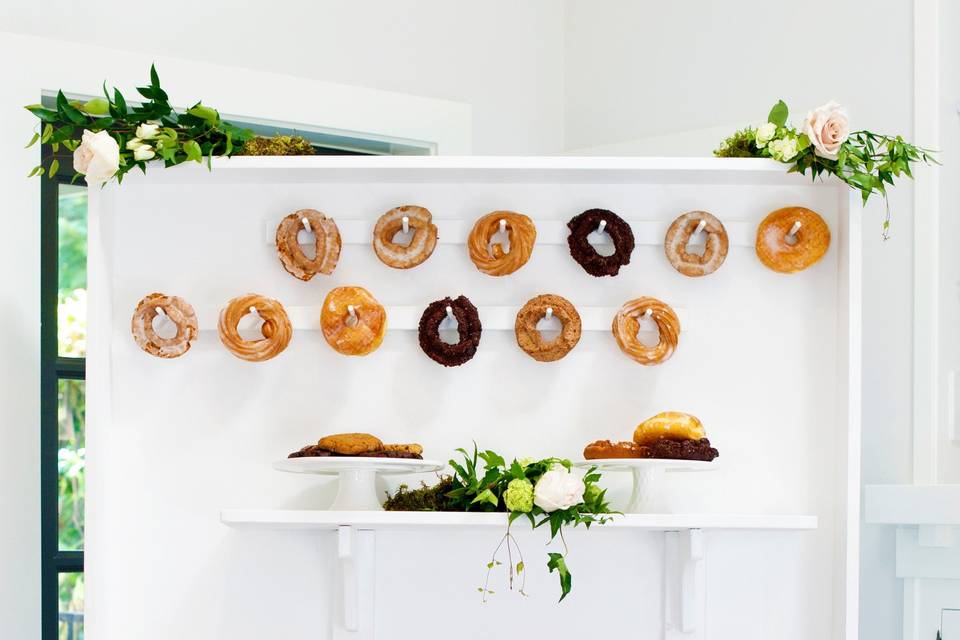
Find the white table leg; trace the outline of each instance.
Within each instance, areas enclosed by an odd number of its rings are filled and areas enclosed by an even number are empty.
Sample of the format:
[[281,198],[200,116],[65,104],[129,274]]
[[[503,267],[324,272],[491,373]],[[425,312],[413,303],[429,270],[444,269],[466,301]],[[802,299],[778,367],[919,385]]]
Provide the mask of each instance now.
[[377,496],[375,484],[377,475],[375,470],[351,470],[339,472],[339,484],[337,494],[330,508],[332,510],[381,510],[382,508]]
[[337,531],[337,558],[339,574],[334,602],[334,614],[332,622],[332,640],[373,640],[374,634],[375,532],[371,530],[360,530],[348,525],[341,525]]
[[705,626],[705,551],[702,531],[698,529],[665,532],[665,551],[664,636],[665,640],[701,640],[706,637]]

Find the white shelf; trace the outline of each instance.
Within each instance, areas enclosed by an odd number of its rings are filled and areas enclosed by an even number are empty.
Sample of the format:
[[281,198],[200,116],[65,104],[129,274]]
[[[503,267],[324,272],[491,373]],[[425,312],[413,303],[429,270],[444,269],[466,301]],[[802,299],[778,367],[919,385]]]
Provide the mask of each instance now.
[[[309,530],[336,530],[342,526],[350,526],[358,529],[387,530],[419,528],[445,528],[506,527],[508,517],[502,513],[369,511],[282,510],[261,509],[226,509],[221,511],[221,522],[234,528],[247,528]],[[753,530],[811,530],[817,528],[817,517],[809,515],[713,514],[625,514],[613,516],[613,520],[597,528],[635,529],[657,531],[673,531],[695,529]]]

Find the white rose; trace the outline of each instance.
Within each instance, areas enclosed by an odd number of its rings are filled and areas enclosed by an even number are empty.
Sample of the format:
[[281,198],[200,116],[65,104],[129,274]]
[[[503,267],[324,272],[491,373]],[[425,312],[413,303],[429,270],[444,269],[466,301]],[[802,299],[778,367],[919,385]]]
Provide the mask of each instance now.
[[762,148],[776,135],[777,129],[777,125],[773,123],[767,122],[756,128],[755,135],[755,140],[757,148]]
[[73,163],[75,171],[85,175],[85,179],[88,185],[102,184],[114,176],[119,168],[119,143],[105,131],[94,132],[84,129],[81,145],[75,150]]
[[134,151],[139,148],[146,145],[139,138],[135,138],[128,141],[125,146],[126,150]]
[[783,162],[788,162],[794,158],[798,152],[798,146],[797,139],[791,137],[771,141],[768,148],[772,157],[776,160]]
[[544,511],[549,513],[558,510],[563,510],[583,502],[583,497],[585,486],[581,478],[571,473],[562,467],[558,467],[544,473],[534,487],[534,503]]
[[138,161],[150,160],[155,156],[155,152],[150,145],[143,144],[134,150],[134,159]]
[[827,159],[836,159],[839,148],[849,135],[849,121],[845,109],[835,102],[832,101],[808,113],[801,127],[802,133],[806,134],[814,147],[816,154]]
[[145,123],[137,126],[135,133],[136,137],[142,139],[154,139],[159,133],[160,128],[159,125],[151,123]]

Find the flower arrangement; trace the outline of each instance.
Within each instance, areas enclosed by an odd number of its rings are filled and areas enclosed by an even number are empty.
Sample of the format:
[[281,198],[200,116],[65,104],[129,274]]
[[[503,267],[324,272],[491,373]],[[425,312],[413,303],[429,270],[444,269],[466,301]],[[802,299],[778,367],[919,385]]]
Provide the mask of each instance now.
[[[62,91],[58,92],[55,110],[36,104],[25,108],[38,117],[42,128],[34,133],[27,148],[38,142],[51,144],[54,155],[61,146],[73,152],[74,180],[83,174],[88,185],[102,184],[115,177],[119,184],[127,172],[137,168],[145,173],[147,162],[161,159],[166,167],[189,161],[201,162],[205,156],[209,163],[213,156],[230,156],[240,151],[244,143],[254,138],[253,131],[224,122],[216,110],[199,102],[181,114],[172,108],[162,87],[155,66],[151,66],[149,84],[136,89],[146,101],[131,107],[117,88],[110,92],[104,83],[104,98],[95,98],[84,102],[68,100]],[[60,163],[53,155],[44,159],[28,174],[53,177],[58,171]]]
[[815,179],[825,173],[833,175],[854,189],[860,190],[864,204],[872,194],[880,194],[887,204],[886,215],[883,225],[883,237],[887,240],[890,226],[890,214],[886,188],[894,184],[894,179],[905,175],[912,178],[911,164],[916,162],[937,163],[933,151],[907,143],[901,136],[892,136],[861,130],[851,132],[847,112],[842,106],[832,101],[807,113],[799,128],[787,124],[790,109],[780,99],[769,112],[767,122],[755,127],[747,127],[736,132],[721,143],[713,154],[719,157],[766,157],[790,165],[789,172],[808,173]]
[[563,553],[549,552],[547,566],[550,572],[557,571],[561,589],[561,601],[571,592],[572,576],[566,563],[567,549],[562,527],[605,523],[613,513],[605,499],[605,491],[598,486],[600,475],[593,467],[581,475],[574,471],[569,460],[557,458],[534,460],[529,458],[515,459],[508,465],[502,456],[491,450],[479,451],[475,445],[472,455],[462,448],[456,450],[464,457],[461,461],[449,460],[455,475],[442,477],[438,484],[411,491],[403,485],[383,504],[386,510],[472,511],[509,513],[507,528],[487,565],[487,571],[483,586],[478,587],[483,602],[495,592],[489,588],[491,573],[503,564],[501,556],[504,551],[507,559],[508,585],[512,591],[515,579],[519,580],[519,593],[525,595],[525,567],[521,550],[510,528],[517,518],[526,517],[534,529],[549,524],[551,541],[559,537],[564,549]]

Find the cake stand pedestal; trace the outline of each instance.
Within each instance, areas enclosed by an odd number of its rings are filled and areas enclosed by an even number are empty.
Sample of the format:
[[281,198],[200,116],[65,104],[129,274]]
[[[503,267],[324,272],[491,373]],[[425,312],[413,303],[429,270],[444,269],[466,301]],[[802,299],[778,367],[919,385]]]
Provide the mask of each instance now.
[[625,513],[644,513],[649,511],[653,499],[660,487],[667,472],[713,471],[719,466],[716,461],[706,462],[707,461],[636,458],[625,458],[623,459],[597,459],[574,463],[581,468],[595,467],[602,472],[631,472],[633,481],[631,495]]
[[314,457],[290,458],[274,462],[273,468],[282,472],[324,475],[337,475],[339,479],[337,495],[329,509],[336,511],[382,510],[376,490],[376,480],[378,475],[396,475],[437,471],[443,469],[444,465],[439,462],[427,460],[366,457]]

